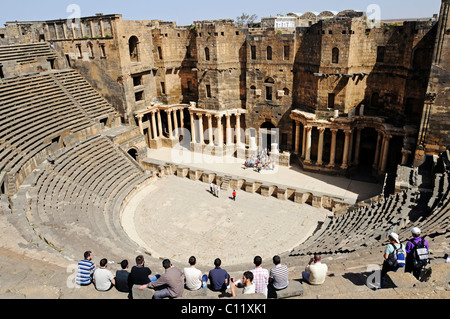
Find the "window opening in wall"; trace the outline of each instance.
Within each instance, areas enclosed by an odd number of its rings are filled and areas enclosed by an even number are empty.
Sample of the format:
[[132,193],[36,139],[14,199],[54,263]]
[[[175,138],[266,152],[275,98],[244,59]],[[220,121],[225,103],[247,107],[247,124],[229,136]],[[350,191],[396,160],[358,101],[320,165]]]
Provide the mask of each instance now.
[[129,48],[130,58],[132,62],[139,62],[139,41],[137,37],[136,36],[132,36],[129,40]]
[[78,58],[82,58],[83,56],[81,45],[82,44],[76,44],[76,46],[78,53]]
[[5,77],[3,71],[3,66],[0,66],[0,78],[4,78]]
[[65,55],[66,59],[67,62],[69,67],[71,67],[70,56],[67,54]]
[[338,64],[339,62],[339,49],[337,48],[333,48],[332,51],[332,63],[334,64]]
[[210,98],[212,97],[211,91],[211,87],[210,85],[206,85],[206,89],[207,97]]
[[251,49],[251,58],[252,60],[256,60],[256,46],[253,46],[252,44]]
[[51,69],[55,69],[55,59],[52,59],[48,60],[50,64]]
[[136,92],[135,95],[135,100],[136,102],[143,101],[144,99],[144,92],[142,91],[138,91],[140,92]]
[[88,57],[93,58],[95,57],[93,47],[93,45],[90,41],[87,46],[88,46],[89,51],[90,55],[90,56]]
[[161,92],[164,96],[166,93],[165,82],[161,82]]
[[267,50],[267,60],[272,60],[272,47],[268,46],[266,52]]
[[187,86],[188,92],[189,94],[193,93],[193,88],[192,81],[190,80],[187,81]]
[[335,94],[333,93],[329,93],[328,96],[328,108],[330,109],[334,109],[335,105]]
[[142,75],[138,75],[140,76],[134,76],[133,79],[133,83],[134,87],[135,87],[143,85],[142,80]]
[[289,60],[290,58],[290,46],[284,46],[284,60]]
[[162,47],[161,49],[160,45],[157,49],[158,53],[158,57],[161,61],[163,58]]
[[100,44],[101,54],[101,58],[106,58],[106,51],[105,44]]
[[210,52],[209,48],[206,47],[205,50],[205,59],[206,61],[210,61]]
[[383,46],[378,46],[377,49],[377,62],[384,62],[385,58],[385,47]]

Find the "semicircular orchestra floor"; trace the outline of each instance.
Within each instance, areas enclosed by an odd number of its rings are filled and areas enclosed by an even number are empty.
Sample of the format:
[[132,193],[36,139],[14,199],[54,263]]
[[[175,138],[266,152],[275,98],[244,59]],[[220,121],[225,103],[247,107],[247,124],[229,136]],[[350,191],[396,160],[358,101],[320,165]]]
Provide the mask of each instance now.
[[319,222],[323,221],[330,212],[326,210],[269,197],[238,190],[236,200],[232,201],[232,189],[220,192],[218,198],[209,192],[209,184],[173,176],[168,176],[143,189],[130,200],[122,215],[122,226],[130,237],[158,258],[168,258],[185,263],[191,255],[196,256],[199,264],[213,264],[214,259],[219,257],[224,265],[237,264],[252,262],[254,256],[259,255],[265,260],[270,260],[273,256],[290,250],[296,247],[308,238],[316,228]]

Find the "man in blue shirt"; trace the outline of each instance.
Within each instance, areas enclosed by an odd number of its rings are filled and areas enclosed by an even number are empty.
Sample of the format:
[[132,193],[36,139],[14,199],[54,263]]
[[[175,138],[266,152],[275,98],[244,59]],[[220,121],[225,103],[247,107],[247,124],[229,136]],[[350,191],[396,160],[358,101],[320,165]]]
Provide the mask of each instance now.
[[84,259],[78,262],[78,268],[76,280],[76,284],[82,286],[87,286],[91,284],[92,283],[92,279],[93,273],[96,267],[96,266],[92,261],[93,255],[91,251],[86,251],[84,254]]
[[215,268],[211,270],[210,271],[208,277],[210,281],[210,289],[214,291],[225,291],[229,282],[230,277],[226,270],[220,268],[221,264],[221,260],[217,257],[214,262]]

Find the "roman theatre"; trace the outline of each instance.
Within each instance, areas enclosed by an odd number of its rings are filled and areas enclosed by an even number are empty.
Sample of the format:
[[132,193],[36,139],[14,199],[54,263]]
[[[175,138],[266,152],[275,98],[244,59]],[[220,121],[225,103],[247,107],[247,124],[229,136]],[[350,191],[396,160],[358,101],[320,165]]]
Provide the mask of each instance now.
[[[389,290],[388,297],[420,296],[425,291],[432,296],[448,294],[448,270],[444,255],[449,253],[450,190],[449,29],[450,0],[442,0],[440,13],[423,19],[389,20],[372,26],[365,12],[351,11],[277,15],[246,26],[230,19],[193,21],[188,27],[161,20],[124,20],[121,14],[99,14],[75,20],[10,21],[0,28],[0,239],[1,267],[0,297],[100,298],[94,289],[69,289],[67,270],[81,260],[85,251],[94,251],[96,263],[107,257],[111,271],[118,270],[120,261],[126,258],[132,266],[137,255],[143,255],[155,273],[163,271],[160,259],[168,258],[181,269],[193,254],[204,274],[213,267],[214,259],[220,258],[225,268],[239,273],[250,268],[255,255],[263,256],[265,268],[272,268],[272,257],[279,254],[290,270],[295,297],[346,296],[371,298],[378,292],[365,285],[369,265],[379,267],[389,232],[397,232],[404,242],[411,236],[411,227],[420,227],[431,244],[430,263],[417,284],[416,278],[392,277],[398,286],[410,282],[409,291]],[[312,254],[321,253],[331,270],[323,290],[300,284],[301,273]],[[114,298],[127,298],[116,291],[107,293]],[[209,190],[212,183],[219,190],[218,197]],[[425,281],[433,282],[432,290],[425,290]]]

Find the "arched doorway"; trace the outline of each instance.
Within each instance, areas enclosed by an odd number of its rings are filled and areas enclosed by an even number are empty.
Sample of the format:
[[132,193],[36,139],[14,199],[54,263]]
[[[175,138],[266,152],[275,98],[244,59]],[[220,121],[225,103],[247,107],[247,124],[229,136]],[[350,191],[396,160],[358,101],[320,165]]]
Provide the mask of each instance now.
[[279,143],[277,131],[275,126],[270,120],[266,120],[260,127],[259,132],[260,130],[260,149],[262,150],[267,149],[268,151],[272,151],[271,150],[272,143]]
[[128,151],[127,153],[136,161],[137,161],[138,153],[139,152],[135,149],[133,148],[129,150]]

